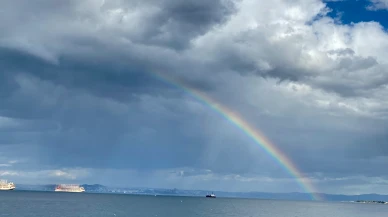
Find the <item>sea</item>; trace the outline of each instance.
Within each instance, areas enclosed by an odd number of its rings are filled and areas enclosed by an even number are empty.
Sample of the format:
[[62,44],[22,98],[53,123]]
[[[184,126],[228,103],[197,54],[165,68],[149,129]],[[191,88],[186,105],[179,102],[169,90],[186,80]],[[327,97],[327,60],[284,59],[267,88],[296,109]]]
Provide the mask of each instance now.
[[283,201],[279,200],[246,199],[230,198],[217,198],[166,196],[143,196],[123,194],[72,193],[56,192],[9,191],[0,191],[0,217],[102,217],[199,217],[315,217],[388,217],[388,205],[380,204],[365,204],[346,202]]

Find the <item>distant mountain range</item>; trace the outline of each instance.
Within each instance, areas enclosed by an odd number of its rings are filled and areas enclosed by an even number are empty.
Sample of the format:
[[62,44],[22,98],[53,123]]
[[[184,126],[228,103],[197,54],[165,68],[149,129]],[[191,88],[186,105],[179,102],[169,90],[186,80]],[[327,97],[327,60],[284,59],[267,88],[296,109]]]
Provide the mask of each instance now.
[[[82,187],[84,187],[86,192],[93,193],[110,193],[125,194],[148,195],[159,195],[182,196],[195,196],[204,197],[210,191],[200,190],[191,190],[171,189],[149,188],[121,188],[109,187],[97,184],[92,185],[84,184],[83,183]],[[267,199],[290,200],[311,200],[310,194],[293,192],[294,193],[276,193],[254,192],[235,192],[213,191],[219,197],[225,197],[248,198]],[[328,201],[359,201],[361,200],[366,201],[388,201],[388,195],[372,194],[352,195],[330,194],[318,194],[323,198]],[[54,191],[56,185],[26,185],[18,184],[16,190],[39,191]]]

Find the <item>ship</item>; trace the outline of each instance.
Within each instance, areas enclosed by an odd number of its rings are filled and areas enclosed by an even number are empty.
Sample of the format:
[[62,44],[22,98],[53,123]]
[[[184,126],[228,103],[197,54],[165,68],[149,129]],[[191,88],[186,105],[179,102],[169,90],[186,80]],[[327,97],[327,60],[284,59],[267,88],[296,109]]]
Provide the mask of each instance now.
[[77,192],[77,193],[81,192],[85,192],[85,189],[79,185],[75,184],[60,184],[56,186],[55,191],[56,192]]
[[0,190],[14,190],[15,188],[15,184],[13,182],[9,182],[6,180],[0,180]]
[[212,192],[211,194],[207,194],[206,197],[209,198],[216,198],[216,195]]

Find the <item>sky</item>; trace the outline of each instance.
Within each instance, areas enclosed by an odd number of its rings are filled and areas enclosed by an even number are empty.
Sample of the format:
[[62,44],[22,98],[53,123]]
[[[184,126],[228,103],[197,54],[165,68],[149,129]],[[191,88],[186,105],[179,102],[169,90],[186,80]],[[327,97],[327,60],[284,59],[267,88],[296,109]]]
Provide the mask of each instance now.
[[372,193],[388,194],[388,108],[388,0],[354,1],[284,0],[188,0],[184,1],[174,0],[65,0],[61,1],[43,0],[0,1],[0,169],[0,177],[24,184],[69,183],[96,183],[118,187],[149,187],[232,191],[303,192],[294,177],[247,135],[205,103],[155,75],[176,79],[239,115],[287,156],[318,192],[351,194]]

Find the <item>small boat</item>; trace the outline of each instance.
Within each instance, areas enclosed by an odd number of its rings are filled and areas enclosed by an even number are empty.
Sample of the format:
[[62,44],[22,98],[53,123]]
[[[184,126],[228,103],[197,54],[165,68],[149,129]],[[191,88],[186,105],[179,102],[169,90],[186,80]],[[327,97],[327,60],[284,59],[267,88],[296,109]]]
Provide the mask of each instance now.
[[216,195],[212,192],[211,194],[207,194],[206,197],[209,198],[216,198]]

